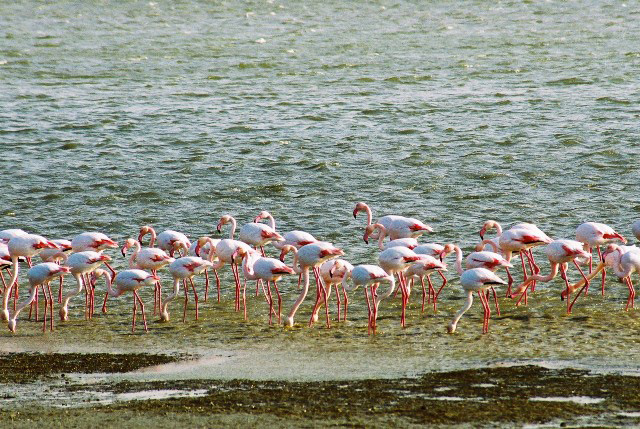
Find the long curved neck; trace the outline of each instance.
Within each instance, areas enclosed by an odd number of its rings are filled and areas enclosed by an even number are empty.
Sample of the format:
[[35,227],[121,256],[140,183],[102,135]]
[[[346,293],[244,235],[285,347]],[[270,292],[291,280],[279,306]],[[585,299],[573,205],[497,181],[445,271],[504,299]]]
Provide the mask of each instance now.
[[290,311],[289,316],[290,319],[293,319],[297,310],[306,297],[309,287],[309,267],[305,267],[303,271],[304,283],[303,289]]
[[257,280],[257,276],[256,278],[253,269],[253,265],[255,261],[252,260],[250,261],[251,256],[247,254],[243,259],[242,265],[243,273],[246,279],[249,280]]
[[395,276],[391,275],[390,278],[390,285],[389,289],[386,293],[379,295],[376,299],[376,305],[378,305],[382,299],[385,299],[391,296],[395,290]]
[[473,290],[469,290],[467,293],[467,299],[465,304],[456,314],[450,323],[449,328],[449,332],[454,332],[460,319],[465,312],[469,310],[472,305],[473,301]]
[[68,305],[69,300],[74,296],[81,292],[82,288],[84,287],[82,279],[82,275],[79,273],[72,274],[76,280],[77,284],[77,289],[64,296],[62,304],[63,304],[62,307],[66,309]]
[[6,289],[3,294],[3,314],[8,317],[8,305],[9,297],[11,294],[12,288],[18,277],[19,269],[19,265],[18,256],[11,256],[13,266],[12,271],[11,278]]
[[234,236],[237,225],[236,221],[234,217],[230,217],[231,227],[230,235],[229,237],[230,239],[234,239]]
[[302,272],[302,268],[300,267],[298,255],[298,249],[294,247],[293,250],[291,250],[294,254],[293,260],[293,264],[292,268],[293,268],[295,273],[297,274],[301,274]]
[[530,277],[528,280],[534,281],[535,280],[543,282],[548,282],[555,278],[558,273],[559,268],[559,264],[557,263],[551,262],[551,270],[549,274],[545,276],[539,275],[541,274],[536,274]]
[[367,215],[367,226],[372,224],[372,212],[368,205],[365,204],[365,208]]
[[377,224],[376,228],[379,232],[378,246],[380,250],[385,250],[385,248],[383,242],[386,235],[386,228],[381,224]]
[[492,249],[493,252],[500,254],[500,250],[498,244],[494,241],[490,239],[486,239],[482,241],[483,249],[486,244],[489,244]]
[[33,286],[30,289],[30,295],[28,299],[24,302],[19,305],[14,314],[12,318],[15,321],[22,310],[31,304],[34,300],[38,290],[38,288],[40,284]]
[[496,230],[496,235],[499,236],[502,234],[503,230],[501,226],[498,222],[494,221],[492,224],[492,228],[493,226]]
[[111,296],[115,297],[120,295],[120,292],[117,291],[112,288],[112,279],[110,274],[106,271],[101,275],[105,278],[106,287],[107,289],[107,293]]
[[463,272],[462,265],[462,260],[463,256],[460,247],[456,245],[454,248],[456,253],[456,257],[455,268],[460,276]]
[[620,252],[616,252],[617,254],[616,259],[615,257],[614,262],[612,265],[614,272],[618,277],[623,278],[629,276],[633,270],[633,266],[629,263],[625,268],[621,263],[622,256]]
[[163,300],[163,309],[162,313],[166,314],[168,305],[177,295],[179,291],[180,281],[179,277],[174,277],[173,290],[171,294]]
[[269,220],[269,224],[271,228],[275,231],[276,230],[276,226],[274,217],[270,214],[268,214],[267,219]]
[[154,246],[156,239],[156,233],[155,229],[151,228],[150,234],[151,232],[151,238],[149,243],[149,247],[154,247]]
[[141,249],[141,245],[139,241],[136,240],[134,246],[135,246],[135,250],[131,256],[129,260],[129,268],[137,268],[136,259]]

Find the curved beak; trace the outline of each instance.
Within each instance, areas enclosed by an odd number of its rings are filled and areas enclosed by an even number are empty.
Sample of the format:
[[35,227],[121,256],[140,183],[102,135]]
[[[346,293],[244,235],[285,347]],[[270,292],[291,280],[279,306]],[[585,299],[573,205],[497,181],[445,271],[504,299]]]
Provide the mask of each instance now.
[[220,233],[222,228],[222,224],[223,226],[222,222],[220,222],[217,224],[217,228],[216,228],[218,233]]

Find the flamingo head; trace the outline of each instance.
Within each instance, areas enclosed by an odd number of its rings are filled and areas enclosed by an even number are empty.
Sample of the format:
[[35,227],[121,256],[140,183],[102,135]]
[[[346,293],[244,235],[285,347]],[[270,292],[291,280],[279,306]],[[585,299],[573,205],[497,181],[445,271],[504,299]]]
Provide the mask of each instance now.
[[331,258],[335,257],[342,256],[344,255],[344,251],[341,249],[333,247],[329,248],[323,249],[319,252],[319,257],[320,259]]
[[367,207],[366,203],[362,202],[358,202],[355,207],[353,211],[353,217],[355,218],[357,217],[357,213],[361,211],[366,211]]
[[[200,237],[196,243],[196,246],[194,250],[195,254],[200,257],[200,251],[208,242],[212,247],[214,243],[212,243],[210,238],[205,236],[204,237]],[[212,249],[209,251],[213,251],[213,247]]]
[[245,258],[248,254],[249,253],[246,248],[241,247],[237,247],[233,253],[232,256],[232,260],[234,261]]
[[620,254],[621,254],[621,249],[619,245],[612,243],[607,245],[607,247],[603,253],[602,252],[602,257],[604,261],[607,261],[607,258],[614,258],[616,253],[616,252]]
[[496,227],[496,222],[492,220],[489,220],[485,221],[479,233],[482,241],[486,232],[486,231]]
[[151,233],[153,238],[154,236],[155,238],[155,231],[152,226],[146,225],[140,228],[138,239],[139,242],[142,242],[142,238],[147,234]]
[[456,245],[451,243],[447,243],[439,253],[439,258],[441,262],[448,254],[449,254],[456,250]]
[[285,257],[288,253],[292,251],[296,252],[298,250],[294,247],[296,246],[288,245],[286,245],[282,247],[281,253],[279,259],[284,262]]
[[222,216],[217,225],[217,231],[220,233],[222,229],[222,226],[230,222],[231,222],[231,216],[229,215],[225,215],[223,216]]
[[269,218],[271,216],[269,212],[263,210],[258,214],[254,220],[254,223],[256,223],[263,219]]
[[128,249],[134,246],[136,242],[137,241],[132,238],[130,238],[126,240],[125,243],[121,249],[121,254],[122,252],[123,257],[126,257],[126,252],[127,254]]

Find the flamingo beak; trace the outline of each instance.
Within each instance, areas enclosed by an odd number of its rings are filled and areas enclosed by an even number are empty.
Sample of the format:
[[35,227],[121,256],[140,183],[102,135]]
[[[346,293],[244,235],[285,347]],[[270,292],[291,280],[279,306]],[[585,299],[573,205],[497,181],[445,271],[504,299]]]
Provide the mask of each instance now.
[[70,271],[70,267],[65,266],[62,266],[58,267],[58,272],[61,273],[69,273]]
[[223,224],[224,223],[220,222],[217,224],[217,228],[216,228],[218,233],[220,233],[222,228]]
[[363,237],[363,240],[367,245],[368,243],[369,234],[367,233],[365,233]]
[[354,209],[353,214],[354,219],[357,218],[357,213],[360,211],[357,209],[358,208]]
[[195,247],[194,251],[196,255],[196,256],[200,257],[200,252],[201,246],[200,248],[200,243],[198,242]]

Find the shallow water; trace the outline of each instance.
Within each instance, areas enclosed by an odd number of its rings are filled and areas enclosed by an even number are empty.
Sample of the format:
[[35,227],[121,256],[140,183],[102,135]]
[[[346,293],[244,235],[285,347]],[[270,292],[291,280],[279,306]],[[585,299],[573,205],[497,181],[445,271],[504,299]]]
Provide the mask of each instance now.
[[[639,128],[637,70],[640,59],[640,10],[637,5],[610,1],[562,2],[463,2],[285,3],[274,0],[237,3],[209,2],[8,2],[0,3],[0,145],[1,228],[19,227],[54,238],[71,236],[86,230],[101,230],[121,242],[143,224],[183,231],[193,238],[213,232],[220,215],[231,213],[243,224],[265,208],[275,215],[279,230],[303,229],[343,247],[352,263],[375,263],[377,250],[361,242],[363,219],[350,215],[356,201],[368,201],[376,217],[391,212],[417,217],[435,227],[428,240],[458,243],[468,252],[483,221],[492,217],[507,225],[519,221],[535,222],[552,237],[573,237],[576,226],[591,219],[608,223],[627,236],[640,210],[635,159]],[[445,324],[463,302],[456,276],[451,273],[437,315],[421,316],[414,296],[407,329],[400,330],[398,302],[382,302],[379,336],[368,337],[361,291],[353,295],[349,323],[305,328],[310,303],[301,308],[295,330],[267,326],[265,301],[251,297],[249,322],[233,311],[229,274],[224,275],[224,302],[203,304],[200,322],[181,323],[181,300],[173,302],[170,324],[150,323],[150,334],[130,335],[130,296],[112,300],[109,315],[82,321],[81,298],[72,301],[72,321],[43,336],[37,324],[20,319],[16,336],[0,331],[0,351],[132,351],[192,353],[207,363],[188,370],[191,377],[320,380],[414,375],[429,371],[528,361],[624,372],[637,371],[638,317],[635,311],[623,312],[627,289],[611,280],[604,299],[595,290],[567,316],[558,296],[561,280],[540,288],[524,308],[502,302],[502,316],[493,315],[489,335],[480,335],[480,309],[477,303],[461,321],[457,335],[446,335]],[[285,309],[295,300],[295,280],[283,280]],[[114,251],[117,268],[126,264]]]

